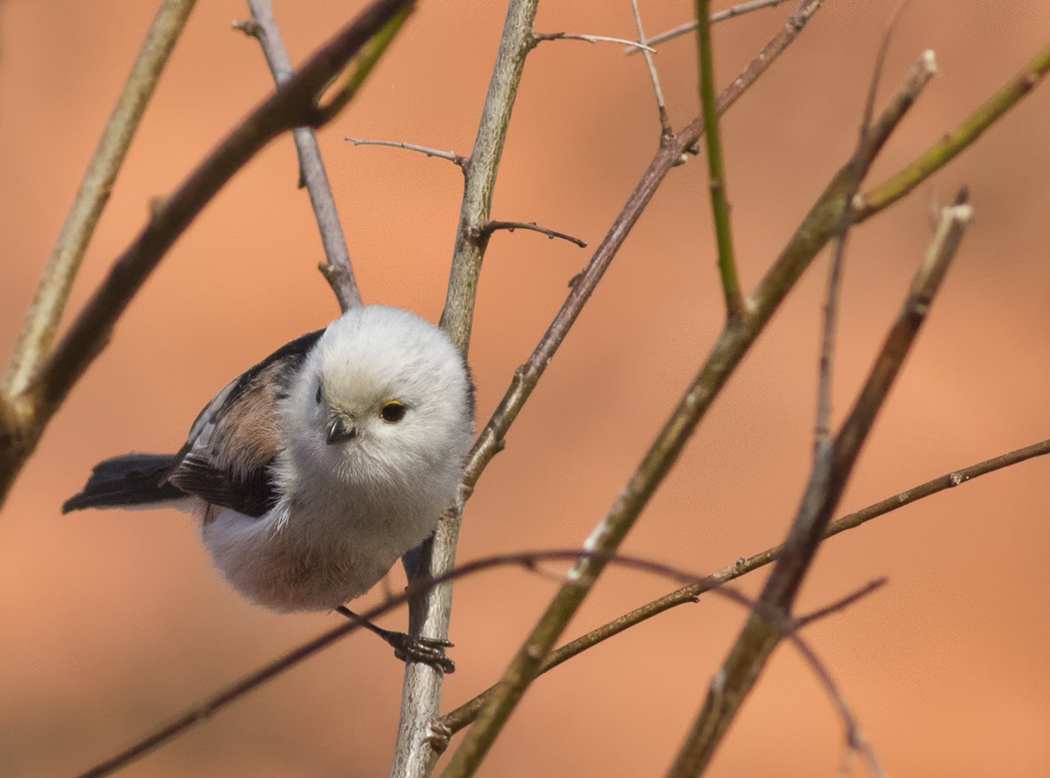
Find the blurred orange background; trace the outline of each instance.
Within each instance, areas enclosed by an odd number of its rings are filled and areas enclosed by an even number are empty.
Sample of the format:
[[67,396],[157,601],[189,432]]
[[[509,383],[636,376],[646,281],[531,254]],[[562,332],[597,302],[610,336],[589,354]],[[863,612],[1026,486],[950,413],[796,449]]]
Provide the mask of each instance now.
[[[0,776],[63,776],[80,772],[247,671],[339,621],[334,614],[275,616],[240,599],[212,570],[191,520],[177,513],[59,512],[98,460],[124,452],[176,450],[198,410],[233,376],[300,333],[323,326],[339,312],[316,267],[323,254],[289,137],[282,137],[241,172],[182,237],[123,317],[112,341],[56,416],[0,514]],[[886,574],[886,589],[806,632],[840,684],[892,776],[1050,775],[1050,461],[1034,460],[928,499],[830,541],[821,552],[799,602],[805,612]],[[928,207],[968,183],[976,217],[919,341],[861,457],[841,513],[1050,435],[1050,86],[1043,86],[917,194],[853,232],[846,271],[836,390],[836,418],[847,410],[929,240]],[[621,251],[468,504],[459,560],[527,548],[578,546],[612,503],[717,336],[723,317],[702,158],[673,171]],[[436,322],[442,308],[462,189],[460,172],[446,162],[395,149],[352,147],[343,137],[386,138],[469,153],[503,22],[503,3],[425,2],[354,103],[320,138],[365,300],[408,308]],[[88,160],[158,3],[6,0],[0,7],[0,349],[5,358]],[[704,573],[781,541],[808,477],[825,256],[805,275],[719,399],[625,544],[624,551]],[[481,771],[499,776],[662,774],[745,616],[738,607],[708,596],[628,631],[536,682]],[[852,151],[878,42],[895,1],[828,0],[798,41],[723,120],[733,224],[745,288],[756,283],[826,182]],[[660,130],[645,62],[612,44],[543,43],[528,59],[495,195],[493,218],[536,222],[598,243],[653,155]],[[395,738],[403,668],[377,640],[356,634],[128,769],[127,776],[385,776]],[[272,88],[258,45],[229,26],[249,14],[243,2],[206,0],[194,12],[143,122],[81,271],[69,309],[75,312],[144,222],[150,198],[168,193],[212,146]],[[941,71],[880,156],[868,183],[891,175],[970,113],[1050,40],[1050,5],[1043,1],[913,0],[898,26],[883,82],[882,103],[926,47],[935,50]],[[590,251],[522,231],[493,237],[482,274],[471,354],[483,424],[552,318]],[[832,775],[842,750],[842,726],[813,675],[787,646],[779,650],[716,757],[711,775]],[[452,632],[459,671],[445,682],[448,710],[495,681],[554,591],[550,582],[511,569],[457,583]],[[675,587],[668,581],[612,570],[569,628],[569,639]],[[292,61],[300,61],[356,12],[361,2],[275,3]],[[629,2],[542,2],[536,29],[634,37]],[[719,82],[725,85],[787,18],[794,3],[720,24],[715,31]],[[662,46],[656,59],[676,128],[697,113],[694,43],[688,37]],[[646,1],[640,7],[650,36],[689,19],[692,3]],[[740,583],[754,593],[765,571]]]

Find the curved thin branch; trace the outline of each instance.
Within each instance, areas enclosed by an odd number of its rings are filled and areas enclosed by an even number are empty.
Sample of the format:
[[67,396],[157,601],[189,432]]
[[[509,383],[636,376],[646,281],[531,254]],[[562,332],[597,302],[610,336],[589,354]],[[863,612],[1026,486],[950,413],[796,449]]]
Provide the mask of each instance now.
[[55,245],[25,319],[0,389],[0,395],[13,398],[24,390],[49,354],[79,266],[103,210],[132,139],[172,51],[197,0],[164,0],[153,21],[111,116],[104,130]]
[[[388,597],[384,602],[304,643],[235,682],[134,743],[129,747],[80,774],[77,778],[99,778],[110,775],[177,737],[260,686],[299,664],[381,616],[419,597],[426,591],[464,577],[502,566],[520,566],[532,572],[541,561],[572,561],[584,556],[601,554],[578,549],[559,549],[496,555],[468,563],[432,579],[417,578],[400,594]],[[707,580],[688,571],[637,557],[618,556],[606,558],[606,562],[632,569],[648,572],[695,585]],[[721,593],[732,601],[749,607],[753,603],[744,595],[727,589]],[[786,632],[792,631],[795,625],[785,623]]]
[[[772,8],[787,2],[787,0],[753,0],[710,15],[710,23],[713,24],[754,11],[766,8]],[[651,38],[647,41],[652,47],[672,39],[689,34],[697,28],[697,22],[695,19]],[[637,44],[634,44],[624,52],[628,55],[636,54],[640,48]]]
[[[318,103],[330,82],[376,37],[399,27],[413,7],[413,0],[375,0],[360,16],[317,52],[296,75],[257,108],[196,168],[172,195],[157,202],[145,229],[116,262],[57,347],[25,390],[14,398],[0,398],[0,503],[4,498],[54,412],[97,355],[103,350],[119,317],[174,242],[221,187],[257,152],[281,133],[299,126],[319,127],[331,119],[334,101],[346,101],[341,97],[326,105]],[[380,50],[372,49],[358,59],[362,73],[380,55]]]
[[[775,561],[783,549],[781,544],[725,566],[700,583],[686,586],[631,611],[550,652],[541,665],[540,674],[545,673],[583,652],[636,625],[678,606],[699,601],[699,597],[713,587],[743,576]],[[1050,455],[1050,438],[1043,441],[949,473],[899,493],[831,522],[822,536],[826,539],[860,525],[917,501],[962,484],[970,480],[1033,458]],[[442,716],[437,725],[452,735],[471,723],[494,687],[490,687],[466,703]],[[818,612],[800,619],[803,623]]]
[[[292,131],[300,166],[301,180],[306,186],[318,226],[327,262],[318,268],[331,287],[343,312],[363,305],[339,216],[314,130],[309,127],[298,127]],[[235,23],[234,26],[258,40],[276,84],[280,86],[293,77],[294,71],[273,13],[270,0],[248,0],[252,21],[246,24]]]

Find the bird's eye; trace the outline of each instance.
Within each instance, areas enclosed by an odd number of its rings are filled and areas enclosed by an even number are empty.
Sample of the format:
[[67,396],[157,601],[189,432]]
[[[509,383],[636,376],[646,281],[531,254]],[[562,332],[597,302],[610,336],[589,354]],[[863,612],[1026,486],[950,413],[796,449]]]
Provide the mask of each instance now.
[[322,387],[319,382],[318,384],[315,397],[315,403],[320,404],[322,400]]
[[397,423],[404,417],[406,410],[406,406],[399,401],[394,400],[384,404],[381,409],[380,414],[384,421],[391,423]]

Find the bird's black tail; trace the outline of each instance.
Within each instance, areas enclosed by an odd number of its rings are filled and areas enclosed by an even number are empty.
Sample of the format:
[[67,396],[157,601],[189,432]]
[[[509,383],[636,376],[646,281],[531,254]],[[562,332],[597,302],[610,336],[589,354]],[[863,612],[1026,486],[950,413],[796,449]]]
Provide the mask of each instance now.
[[162,481],[175,463],[176,457],[171,455],[129,454],[104,461],[96,465],[87,483],[82,491],[65,502],[62,507],[63,513],[91,507],[114,507],[146,505],[167,502],[184,498],[186,494],[171,484]]

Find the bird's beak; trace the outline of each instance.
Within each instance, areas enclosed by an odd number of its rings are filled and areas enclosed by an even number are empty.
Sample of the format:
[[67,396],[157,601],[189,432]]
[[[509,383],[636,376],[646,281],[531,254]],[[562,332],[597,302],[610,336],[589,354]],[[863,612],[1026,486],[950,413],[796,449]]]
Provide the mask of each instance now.
[[334,415],[325,428],[326,438],[326,443],[329,445],[346,442],[352,439],[356,436],[356,428],[348,424],[347,420],[340,415]]

